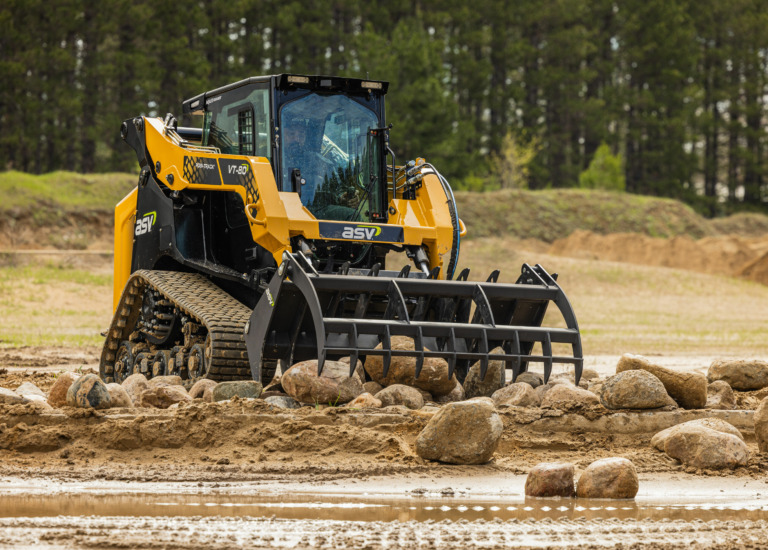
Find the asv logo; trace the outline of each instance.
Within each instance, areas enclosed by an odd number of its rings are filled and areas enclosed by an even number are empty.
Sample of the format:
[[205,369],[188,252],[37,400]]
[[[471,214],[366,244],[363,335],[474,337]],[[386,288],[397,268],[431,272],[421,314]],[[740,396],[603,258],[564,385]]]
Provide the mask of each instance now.
[[142,218],[136,220],[135,231],[135,236],[143,235],[151,231],[155,223],[156,219],[156,211],[145,214]]
[[228,174],[234,174],[242,176],[248,173],[249,168],[248,164],[244,163],[238,166],[234,165],[228,166]]
[[353,227],[345,226],[342,233],[342,238],[346,239],[367,240],[373,240],[373,238],[381,233],[381,228],[376,226],[367,226],[363,225]]

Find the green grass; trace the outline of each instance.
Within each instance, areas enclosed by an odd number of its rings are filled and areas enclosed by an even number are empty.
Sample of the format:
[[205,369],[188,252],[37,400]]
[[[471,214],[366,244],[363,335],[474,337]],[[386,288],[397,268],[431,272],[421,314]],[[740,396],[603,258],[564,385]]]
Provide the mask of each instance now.
[[39,224],[45,223],[48,211],[72,212],[77,211],[109,211],[137,184],[137,175],[123,173],[89,174],[85,175],[68,172],[59,171],[41,175],[35,175],[14,171],[0,172],[0,211],[15,218],[30,213]]

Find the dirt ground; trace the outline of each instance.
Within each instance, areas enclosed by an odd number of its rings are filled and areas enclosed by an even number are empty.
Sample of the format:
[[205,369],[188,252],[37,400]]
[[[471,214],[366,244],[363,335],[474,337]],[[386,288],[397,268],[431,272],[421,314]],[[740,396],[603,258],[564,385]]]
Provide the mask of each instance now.
[[[0,511],[5,497],[22,495],[33,511],[51,494],[78,495],[138,494],[158,498],[191,492],[205,497],[248,494],[285,501],[305,493],[322,500],[337,494],[351,505],[376,494],[408,501],[425,492],[446,499],[441,507],[458,510],[463,499],[489,499],[485,509],[532,508],[520,517],[502,517],[500,512],[469,521],[460,515],[438,516],[451,519],[379,519],[358,511],[290,517],[285,513],[242,516],[225,511],[200,515],[166,513],[138,518],[129,506],[117,512],[0,513],[0,548],[245,548],[543,548],[763,548],[768,546],[768,527],[761,514],[768,509],[768,458],[759,454],[752,432],[744,430],[750,454],[748,466],[731,471],[700,471],[685,467],[649,446],[652,433],[610,433],[585,431],[540,431],[536,422],[563,414],[558,411],[510,408],[500,411],[505,430],[493,461],[481,466],[449,466],[425,461],[414,453],[414,440],[436,409],[409,410],[397,407],[369,411],[317,406],[287,412],[257,400],[212,404],[194,402],[169,411],[116,409],[99,412],[67,409],[41,415],[35,405],[0,406]],[[763,289],[749,282],[729,287],[730,314],[742,314],[746,328],[724,338],[718,332],[717,319],[704,319],[711,293],[698,305],[678,306],[668,294],[656,304],[646,292],[669,292],[670,281],[689,294],[715,287],[726,278],[700,278],[693,285],[686,275],[650,266],[620,267],[590,258],[563,258],[563,272],[584,276],[572,282],[576,303],[598,302],[582,324],[586,341],[593,337],[599,354],[586,356],[585,366],[605,375],[613,373],[620,351],[647,352],[651,345],[623,349],[621,311],[600,325],[600,310],[611,302],[632,303],[647,316],[653,307],[660,316],[643,322],[646,335],[656,325],[658,339],[681,338],[673,352],[652,356],[654,361],[670,368],[703,373],[715,356],[768,356],[763,347],[766,326]],[[594,460],[612,456],[629,457],[639,472],[641,488],[635,507],[660,503],[714,502],[726,495],[739,502],[753,502],[756,511],[752,516],[726,511],[723,518],[695,516],[673,519],[645,514],[590,516],[590,509],[617,510],[623,505],[569,503],[560,517],[555,511],[563,502],[530,503],[521,498],[526,473],[539,462],[574,462],[578,474]],[[40,345],[0,345],[0,387],[14,389],[27,380],[46,392],[61,371],[96,372],[100,348],[92,343],[55,345],[45,342]],[[97,289],[80,307],[89,312],[109,310],[110,288],[102,282],[58,285],[54,298],[77,310],[79,297]],[[529,242],[508,261],[517,265],[521,255],[530,254],[560,261],[540,244]],[[628,300],[633,280],[623,277],[635,269],[654,284]],[[16,272],[19,288],[35,290],[40,273]],[[487,257],[486,248],[498,248],[496,240],[468,246],[469,259]],[[663,323],[691,322],[686,314],[705,323],[672,335]],[[740,408],[753,410],[761,397],[753,393],[740,395]],[[608,413],[600,407],[576,412],[594,420]],[[16,314],[13,324],[23,333],[24,314]],[[89,260],[78,256],[76,269],[87,271]],[[101,256],[93,256],[99,273],[107,272]],[[616,340],[602,335],[615,325]],[[721,330],[734,329],[729,320]],[[626,333],[639,332],[627,324]],[[595,289],[594,279],[605,285]]]

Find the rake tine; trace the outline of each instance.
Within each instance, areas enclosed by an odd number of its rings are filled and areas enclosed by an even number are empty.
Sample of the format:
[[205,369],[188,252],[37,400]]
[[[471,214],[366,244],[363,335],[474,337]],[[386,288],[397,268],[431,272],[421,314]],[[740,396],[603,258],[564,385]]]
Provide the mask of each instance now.
[[354,323],[351,327],[351,331],[349,335],[350,346],[353,350],[350,355],[350,371],[349,376],[352,377],[355,371],[357,364],[359,352],[357,337],[358,334],[357,327]]
[[552,350],[550,333],[548,331],[545,335],[544,341],[542,343],[542,349],[544,357],[544,382],[547,383],[551,373],[553,363],[552,354]]
[[487,280],[487,282],[492,283],[496,283],[498,280],[500,274],[500,270],[494,270],[489,276]]
[[482,338],[480,341],[480,350],[483,355],[480,361],[480,375],[481,380],[484,380],[487,373],[489,362],[489,354],[487,333],[484,330],[482,334]]
[[423,342],[422,331],[421,327],[417,327],[417,332],[414,338],[414,348],[416,352],[418,352],[416,364],[415,369],[415,373],[414,378],[418,379],[422,370],[423,365],[424,361],[424,351]]
[[382,377],[386,378],[390,366],[391,360],[391,351],[390,330],[388,325],[385,325],[385,330],[382,336],[382,350],[385,352],[382,358],[383,362],[383,370]]
[[467,281],[469,276],[470,270],[469,268],[464,268],[456,278],[455,280],[458,281]]

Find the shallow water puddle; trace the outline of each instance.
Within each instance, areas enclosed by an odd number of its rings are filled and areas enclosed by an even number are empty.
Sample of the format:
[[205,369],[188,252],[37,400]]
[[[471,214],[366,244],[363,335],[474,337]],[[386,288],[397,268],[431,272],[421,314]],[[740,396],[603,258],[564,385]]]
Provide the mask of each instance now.
[[633,519],[702,521],[753,520],[768,519],[768,500],[743,501],[724,500],[684,502],[674,504],[615,500],[555,499],[514,499],[498,500],[457,497],[420,497],[389,498],[372,496],[278,495],[195,495],[149,494],[109,495],[87,494],[27,495],[0,495],[0,517],[105,516],[154,517],[186,516],[273,517],[281,519],[363,521],[391,521],[494,520],[559,519],[578,520]]

